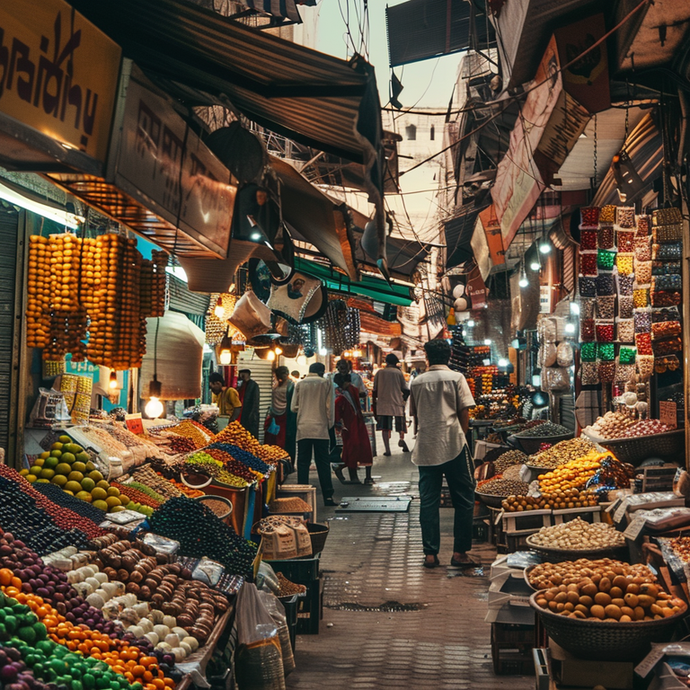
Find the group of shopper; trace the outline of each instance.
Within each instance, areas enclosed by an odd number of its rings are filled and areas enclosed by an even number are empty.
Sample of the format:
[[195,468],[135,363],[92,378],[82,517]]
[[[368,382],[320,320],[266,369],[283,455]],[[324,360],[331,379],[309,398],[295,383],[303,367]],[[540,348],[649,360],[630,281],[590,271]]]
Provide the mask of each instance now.
[[[425,567],[432,568],[439,566],[440,534],[440,496],[445,477],[454,511],[454,549],[450,564],[462,568],[478,565],[470,556],[474,499],[474,476],[466,436],[469,426],[469,408],[475,404],[465,376],[448,368],[451,351],[446,340],[431,340],[424,345],[429,369],[414,377],[409,388],[394,354],[386,356],[386,365],[374,376],[372,402],[378,430],[382,431],[386,457],[391,455],[390,443],[393,427],[399,435],[399,446],[405,454],[409,452],[405,439],[407,428],[405,409],[408,398],[416,442],[410,458],[419,469],[420,513]],[[361,465],[366,469],[365,483],[372,484],[373,456],[361,401],[367,394],[364,382],[346,359],[339,359],[333,376],[325,378],[325,366],[318,362],[311,365],[308,374],[296,383],[284,365],[275,370],[277,382],[265,424],[265,442],[282,446],[294,459],[296,450],[298,484],[308,484],[312,458],[315,463],[325,506],[336,506],[331,469],[343,483],[360,483],[356,472]],[[239,392],[225,386],[220,374],[212,374],[210,380],[215,402],[223,413],[237,419],[254,435],[258,437],[259,415],[259,391],[248,370],[241,370]],[[342,437],[342,455],[338,464],[331,466],[331,452],[335,444],[336,429]],[[349,470],[349,482],[344,478],[343,469]]]

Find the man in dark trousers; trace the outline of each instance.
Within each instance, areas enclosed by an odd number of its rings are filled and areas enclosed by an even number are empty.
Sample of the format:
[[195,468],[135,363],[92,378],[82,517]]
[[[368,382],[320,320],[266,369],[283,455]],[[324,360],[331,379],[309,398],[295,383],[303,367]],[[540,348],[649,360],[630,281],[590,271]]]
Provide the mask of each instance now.
[[251,377],[251,371],[248,369],[243,369],[238,372],[238,379],[240,383],[238,391],[242,405],[242,411],[240,419],[241,425],[256,438],[258,438],[259,432],[259,422],[260,390],[258,384]]

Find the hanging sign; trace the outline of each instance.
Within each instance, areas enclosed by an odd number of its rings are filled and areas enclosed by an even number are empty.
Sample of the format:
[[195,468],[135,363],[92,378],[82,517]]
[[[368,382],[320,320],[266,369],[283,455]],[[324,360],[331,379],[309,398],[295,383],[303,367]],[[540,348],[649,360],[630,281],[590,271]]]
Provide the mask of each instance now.
[[125,415],[125,424],[128,430],[132,433],[138,435],[143,434],[144,432],[143,422],[141,413],[134,413]]
[[62,0],[23,0],[0,3],[0,112],[61,143],[64,147],[79,150],[102,162],[106,160],[112,118],[119,74],[121,50],[119,46]]
[[501,233],[501,224],[496,214],[496,210],[493,204],[486,209],[480,212],[479,216],[485,233],[491,259],[494,266],[505,264],[505,251],[503,243],[503,237]]

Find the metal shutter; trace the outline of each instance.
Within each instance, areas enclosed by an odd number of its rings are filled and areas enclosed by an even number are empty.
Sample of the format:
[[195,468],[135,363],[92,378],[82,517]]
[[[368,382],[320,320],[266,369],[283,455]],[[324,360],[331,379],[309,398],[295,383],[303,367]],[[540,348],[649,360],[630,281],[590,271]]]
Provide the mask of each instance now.
[[260,359],[255,353],[253,349],[249,348],[240,354],[238,362],[238,369],[250,369],[252,378],[258,384],[260,391],[260,410],[259,417],[260,421],[259,432],[259,439],[263,444],[264,436],[264,432],[263,421],[266,415],[271,402],[273,382],[273,362]]
[[[18,237],[18,213],[0,206],[0,398],[3,402],[0,406],[0,448],[7,450],[10,434],[10,404],[13,381],[13,366],[15,358],[14,337],[17,247]],[[6,462],[13,465],[13,459],[8,457]]]

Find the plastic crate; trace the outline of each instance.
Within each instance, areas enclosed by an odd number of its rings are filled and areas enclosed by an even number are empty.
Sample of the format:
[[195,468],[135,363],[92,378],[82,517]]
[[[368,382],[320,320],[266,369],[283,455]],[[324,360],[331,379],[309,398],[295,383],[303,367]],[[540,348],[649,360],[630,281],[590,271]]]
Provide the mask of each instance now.
[[320,570],[319,566],[320,562],[320,553],[315,556],[301,558],[281,560],[267,560],[266,562],[272,567],[275,572],[280,572],[289,580],[295,583],[308,586],[314,581],[318,579]]
[[320,622],[323,612],[323,581],[320,577],[307,585],[307,595],[298,599],[296,634],[318,634]]

